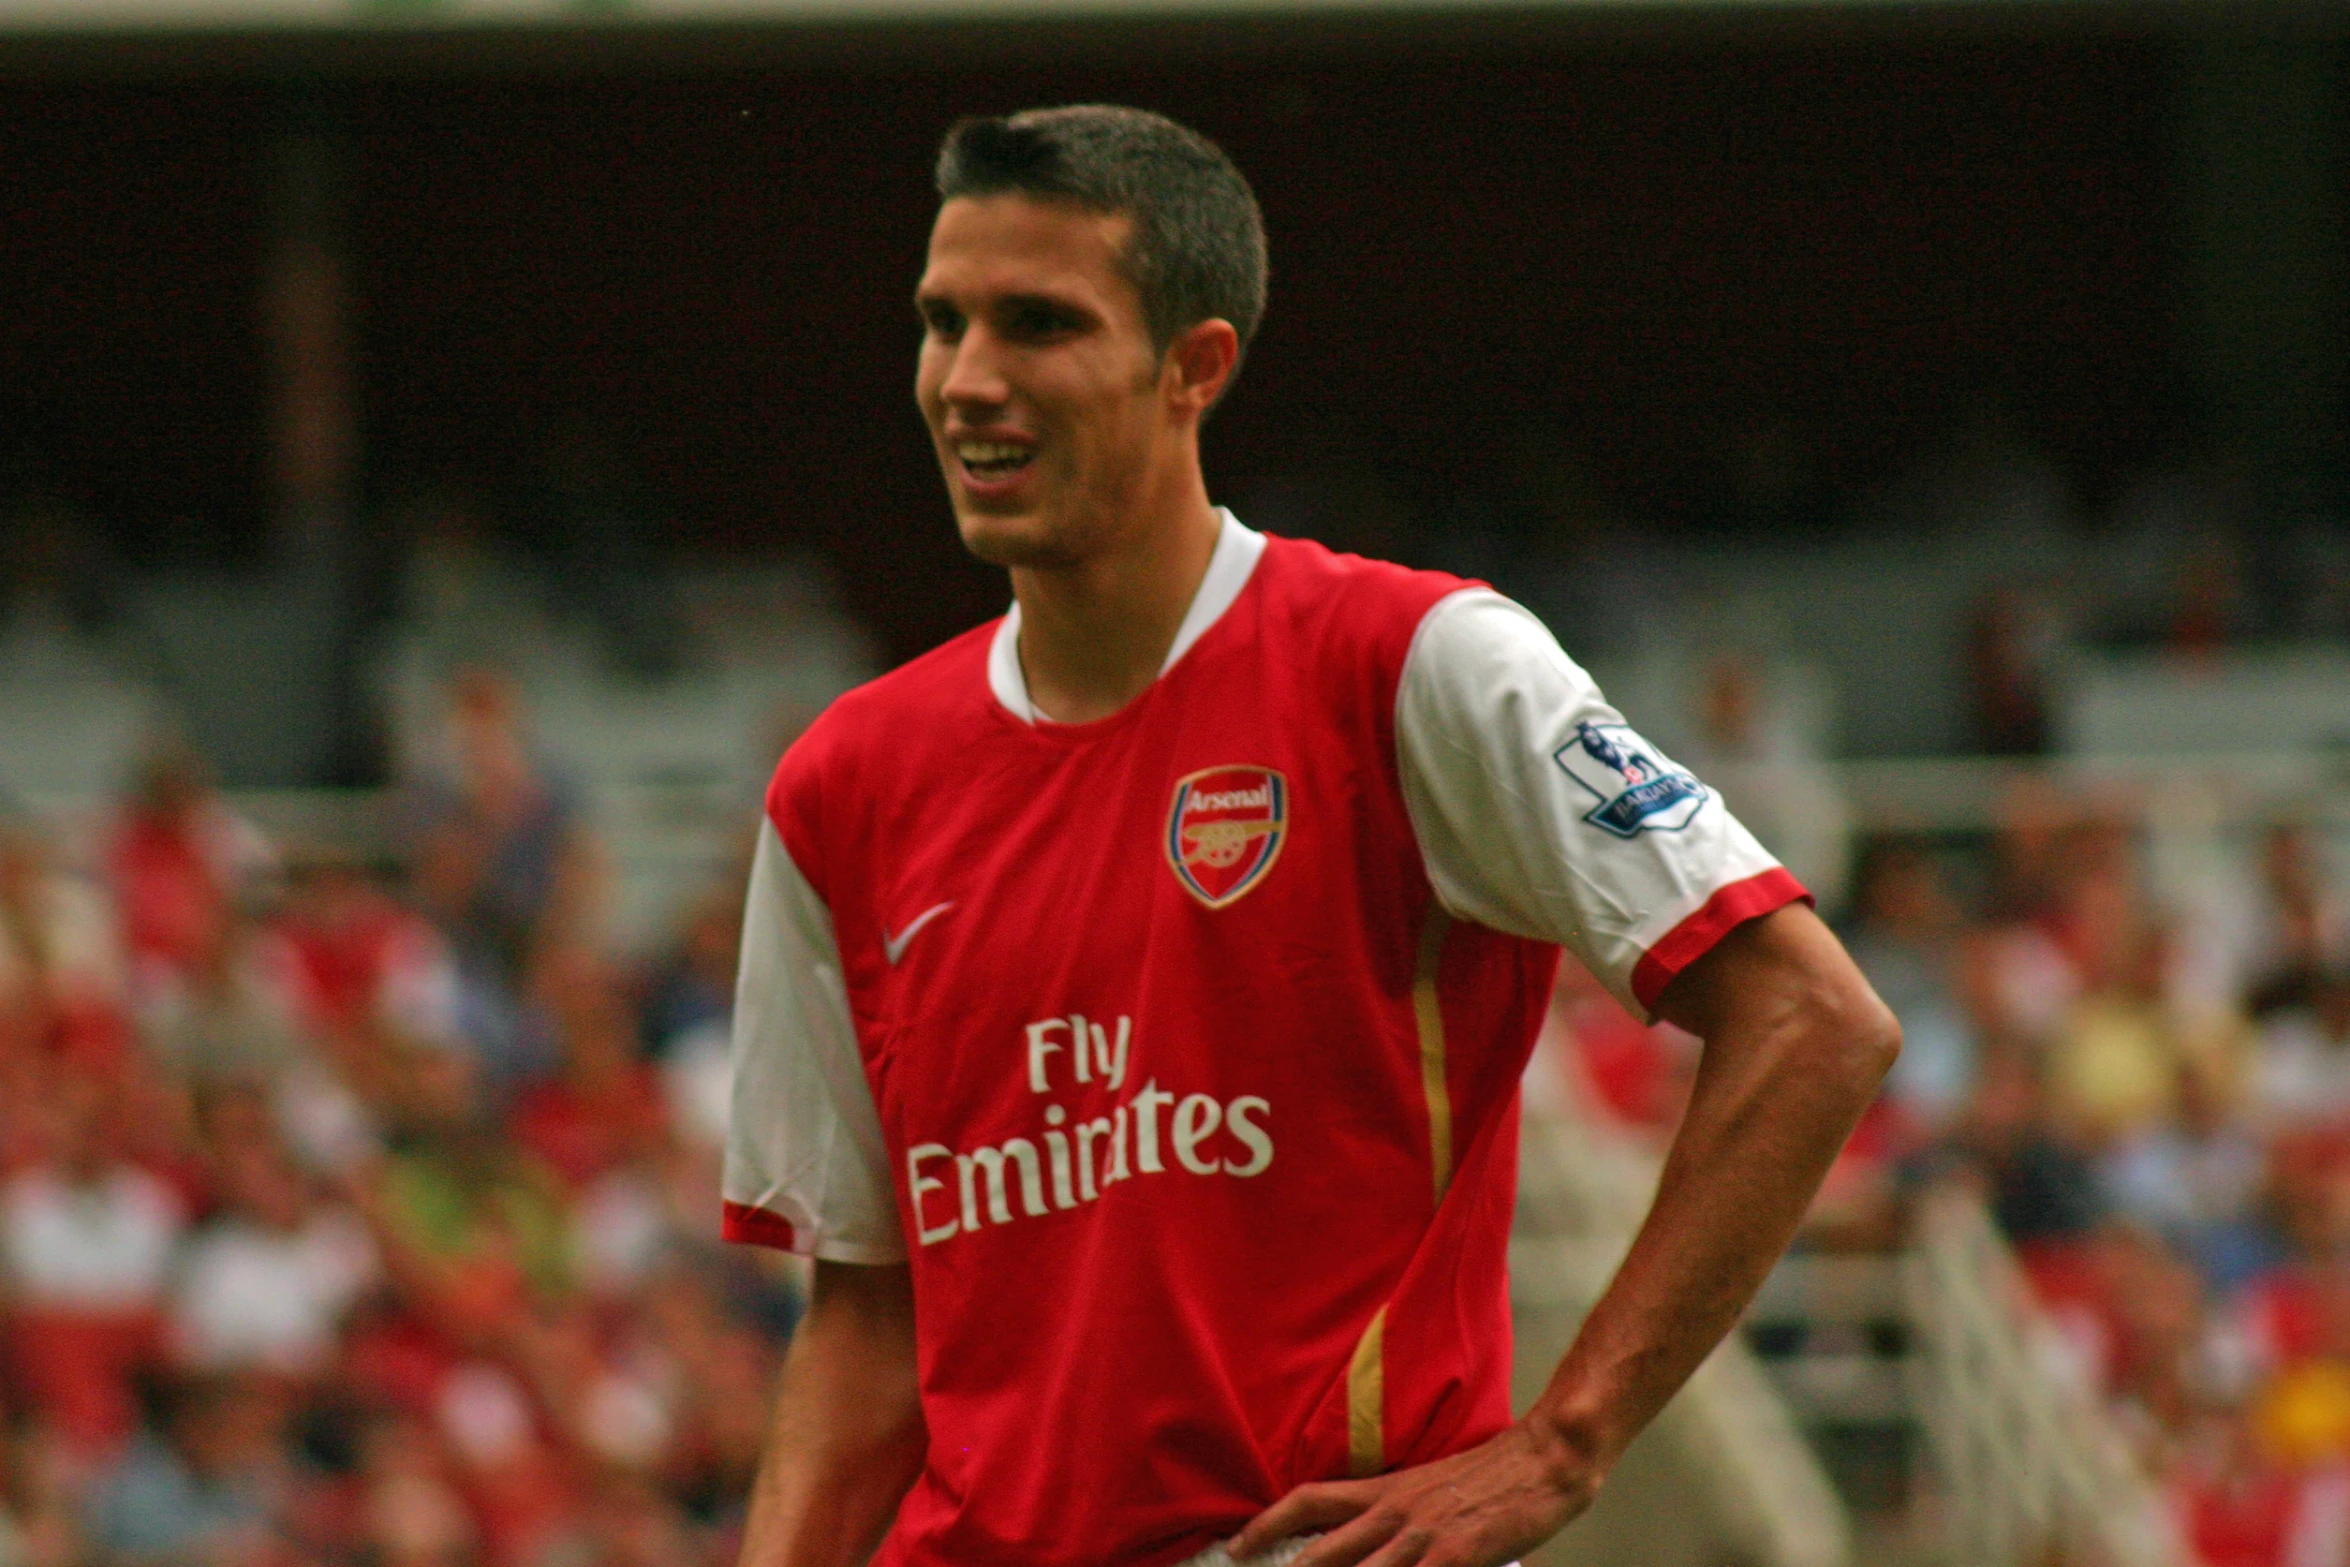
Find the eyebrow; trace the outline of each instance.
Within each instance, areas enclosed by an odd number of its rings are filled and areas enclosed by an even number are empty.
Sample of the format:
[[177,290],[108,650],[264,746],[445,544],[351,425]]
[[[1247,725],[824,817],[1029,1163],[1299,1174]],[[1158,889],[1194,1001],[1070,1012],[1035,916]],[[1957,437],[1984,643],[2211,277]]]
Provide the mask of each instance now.
[[[988,302],[988,308],[1043,310],[1073,315],[1090,319],[1099,314],[1092,306],[1068,297],[1037,293],[1014,293],[1000,296]],[[918,289],[913,298],[913,306],[918,314],[925,314],[934,307],[959,308],[949,294]]]

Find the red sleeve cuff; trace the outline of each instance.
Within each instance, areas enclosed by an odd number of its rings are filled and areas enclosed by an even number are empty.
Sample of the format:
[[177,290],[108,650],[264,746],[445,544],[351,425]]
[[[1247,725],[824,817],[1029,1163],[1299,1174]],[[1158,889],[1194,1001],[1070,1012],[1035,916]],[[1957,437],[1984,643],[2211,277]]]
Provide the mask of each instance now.
[[1796,901],[1812,902],[1810,893],[1785,868],[1778,867],[1719,888],[1705,903],[1652,946],[1635,967],[1631,980],[1633,992],[1643,1009],[1653,1016],[1658,999],[1671,980],[1712,948],[1736,926]]
[[723,1204],[721,1230],[722,1238],[729,1242],[758,1245],[788,1252],[798,1252],[795,1229],[788,1221],[763,1209],[728,1201]]

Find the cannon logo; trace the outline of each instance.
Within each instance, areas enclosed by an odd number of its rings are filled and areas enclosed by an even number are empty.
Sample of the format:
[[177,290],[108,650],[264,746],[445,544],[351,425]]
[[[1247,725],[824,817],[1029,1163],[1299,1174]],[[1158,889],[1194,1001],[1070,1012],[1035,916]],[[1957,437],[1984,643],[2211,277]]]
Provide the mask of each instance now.
[[1230,765],[1206,769],[1186,776],[1176,786],[1166,831],[1166,850],[1170,865],[1182,886],[1209,909],[1229,905],[1259,884],[1272,867],[1285,839],[1288,822],[1288,787],[1283,773],[1259,766]]

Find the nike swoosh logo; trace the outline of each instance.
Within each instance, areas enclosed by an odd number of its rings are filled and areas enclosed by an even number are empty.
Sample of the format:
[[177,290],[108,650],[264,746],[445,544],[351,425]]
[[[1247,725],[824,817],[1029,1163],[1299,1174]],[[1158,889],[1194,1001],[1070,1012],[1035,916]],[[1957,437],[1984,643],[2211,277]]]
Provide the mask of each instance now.
[[921,913],[894,936],[884,931],[885,956],[892,967],[897,965],[913,937],[929,923],[954,907],[953,902],[942,902]]

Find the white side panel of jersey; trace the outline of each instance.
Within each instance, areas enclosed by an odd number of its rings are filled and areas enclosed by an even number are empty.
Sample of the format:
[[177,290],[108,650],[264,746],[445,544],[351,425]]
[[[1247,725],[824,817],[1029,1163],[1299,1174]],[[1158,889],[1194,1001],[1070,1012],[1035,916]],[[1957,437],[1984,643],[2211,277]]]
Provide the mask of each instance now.
[[855,1038],[830,914],[768,822],[762,822],[749,888],[732,1039],[732,1104],[723,1180],[725,1201],[762,1210],[792,1225],[795,1250],[826,1260],[867,1264],[902,1262],[906,1254],[892,1192],[886,1148]]
[[1637,1015],[1648,1015],[1631,990],[1633,971],[1647,951],[1725,886],[1768,871],[1778,864],[1710,790],[1644,816],[1620,809],[1609,826],[1595,820],[1609,807],[1606,764],[1582,744],[1589,724],[1600,753],[1628,754],[1678,777],[1687,777],[1629,731],[1592,681],[1533,615],[1490,589],[1465,589],[1441,599],[1421,621],[1396,694],[1398,746],[1403,791],[1432,885],[1448,913],[1509,934],[1562,944]]

